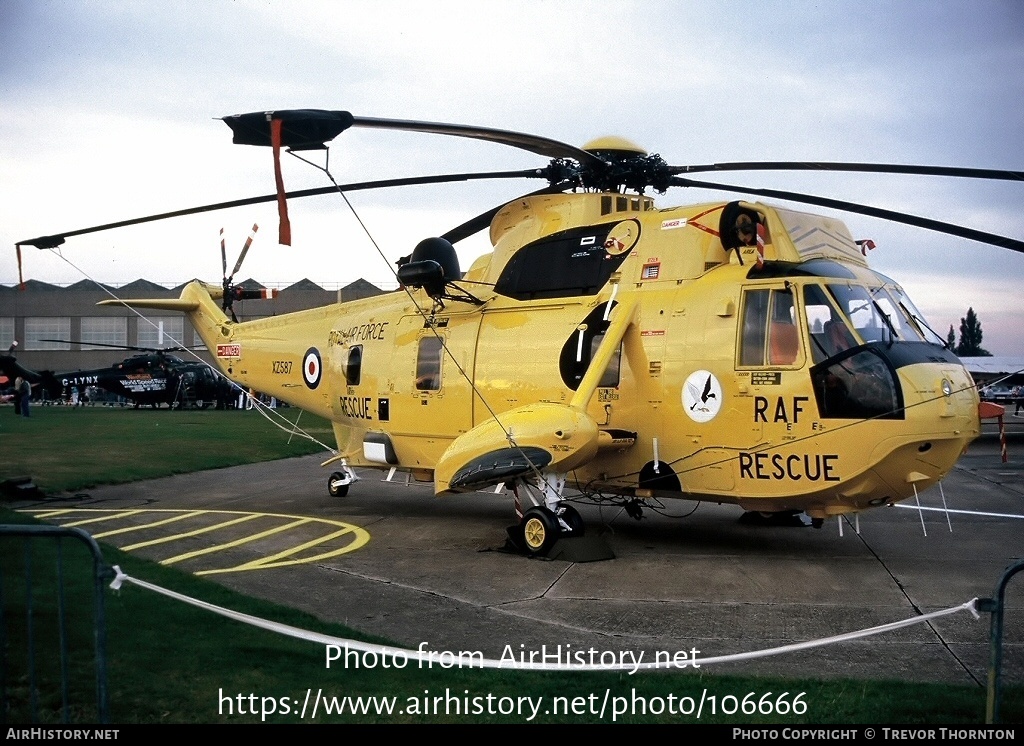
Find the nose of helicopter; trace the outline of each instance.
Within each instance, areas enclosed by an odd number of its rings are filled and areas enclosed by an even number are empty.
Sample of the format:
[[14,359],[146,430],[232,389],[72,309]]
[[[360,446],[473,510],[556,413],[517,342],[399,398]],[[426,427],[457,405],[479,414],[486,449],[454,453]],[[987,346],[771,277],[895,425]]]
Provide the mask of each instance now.
[[876,475],[891,489],[891,501],[901,500],[940,481],[952,468],[971,442],[980,435],[980,418],[984,416],[974,384],[965,369],[931,364],[910,366],[898,371],[904,398],[904,418],[900,433],[877,443],[871,455]]

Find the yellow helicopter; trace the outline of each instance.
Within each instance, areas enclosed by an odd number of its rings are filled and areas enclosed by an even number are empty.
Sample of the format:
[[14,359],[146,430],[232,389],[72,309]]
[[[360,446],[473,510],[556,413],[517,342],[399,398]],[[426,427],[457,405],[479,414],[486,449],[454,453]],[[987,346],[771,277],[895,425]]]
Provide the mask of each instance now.
[[[979,399],[969,373],[926,322],[897,283],[868,267],[866,249],[838,219],[742,200],[661,209],[645,191],[689,186],[750,193],[874,215],[1022,251],[1024,243],[946,223],[825,198],[691,180],[686,174],[704,171],[817,169],[1020,179],[1020,172],[873,164],[755,163],[674,166],[621,138],[603,138],[580,148],[533,135],[462,125],[357,117],[342,111],[292,110],[227,116],[236,143],[274,147],[279,193],[23,241],[41,247],[56,246],[72,235],[192,212],[267,201],[340,191],[485,178],[543,178],[549,186],[483,214],[445,235],[423,240],[398,268],[399,292],[249,322],[235,322],[230,302],[247,296],[227,278],[219,285],[192,282],[177,299],[129,299],[131,307],[184,311],[229,379],[331,420],[338,444],[328,485],[331,495],[346,495],[359,466],[401,471],[433,484],[437,495],[507,485],[514,488],[523,544],[529,553],[545,554],[559,537],[582,535],[584,522],[566,498],[566,489],[618,498],[635,517],[649,501],[673,498],[731,503],[759,513],[804,512],[815,522],[902,500],[941,480],[979,432]],[[280,180],[279,152],[317,149],[351,126],[469,137],[518,147],[553,159],[542,169],[379,181],[286,193]],[[493,249],[462,272],[452,243],[488,226]]]

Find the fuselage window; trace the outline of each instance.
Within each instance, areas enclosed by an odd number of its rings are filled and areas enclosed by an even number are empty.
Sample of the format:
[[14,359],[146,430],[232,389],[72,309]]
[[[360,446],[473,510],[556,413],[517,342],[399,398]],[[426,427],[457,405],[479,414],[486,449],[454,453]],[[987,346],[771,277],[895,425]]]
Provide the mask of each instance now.
[[[620,372],[622,347],[620,343],[618,350],[613,355],[606,368],[598,385],[603,388],[618,387],[620,380]],[[591,342],[590,360],[593,360],[597,353],[601,343],[604,341],[605,333],[598,334],[600,335],[595,335]]]
[[441,365],[443,353],[443,348],[441,338],[432,335],[420,339],[417,358],[416,377],[415,386],[418,391],[436,391],[441,389]]
[[361,369],[362,345],[358,345],[350,348],[346,361],[344,369],[344,373],[347,385],[352,386],[358,386],[361,379]]

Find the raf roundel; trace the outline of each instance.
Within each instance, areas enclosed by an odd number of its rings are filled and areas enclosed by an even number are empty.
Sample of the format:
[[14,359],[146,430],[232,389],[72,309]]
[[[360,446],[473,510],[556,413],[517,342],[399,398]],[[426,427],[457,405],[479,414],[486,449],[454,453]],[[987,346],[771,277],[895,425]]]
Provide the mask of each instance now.
[[320,383],[322,371],[322,363],[320,354],[316,347],[311,347],[305,353],[303,359],[303,369],[302,369],[304,380],[308,388],[312,389],[316,389]]

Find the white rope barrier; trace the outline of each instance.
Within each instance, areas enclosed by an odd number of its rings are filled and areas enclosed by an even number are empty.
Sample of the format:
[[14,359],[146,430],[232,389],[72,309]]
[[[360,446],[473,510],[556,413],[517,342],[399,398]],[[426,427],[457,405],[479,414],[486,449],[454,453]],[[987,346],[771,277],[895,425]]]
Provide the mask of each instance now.
[[[964,611],[970,612],[976,620],[980,617],[975,605],[979,599],[975,598],[960,605],[869,628],[828,637],[772,648],[741,653],[688,660],[685,666],[670,664],[664,660],[648,661],[637,660],[635,656],[627,663],[617,656],[619,663],[557,663],[515,660],[510,658],[498,660],[473,657],[461,660],[465,667],[549,671],[620,671],[659,670],[688,667],[696,663],[701,668],[709,665],[750,660],[805,650],[863,638],[900,629]],[[235,611],[193,598],[127,575],[114,565],[116,576],[110,587],[117,591],[125,581],[157,593],[228,618],[289,637],[333,647],[407,661],[423,659],[424,651],[368,643],[309,631]]]

